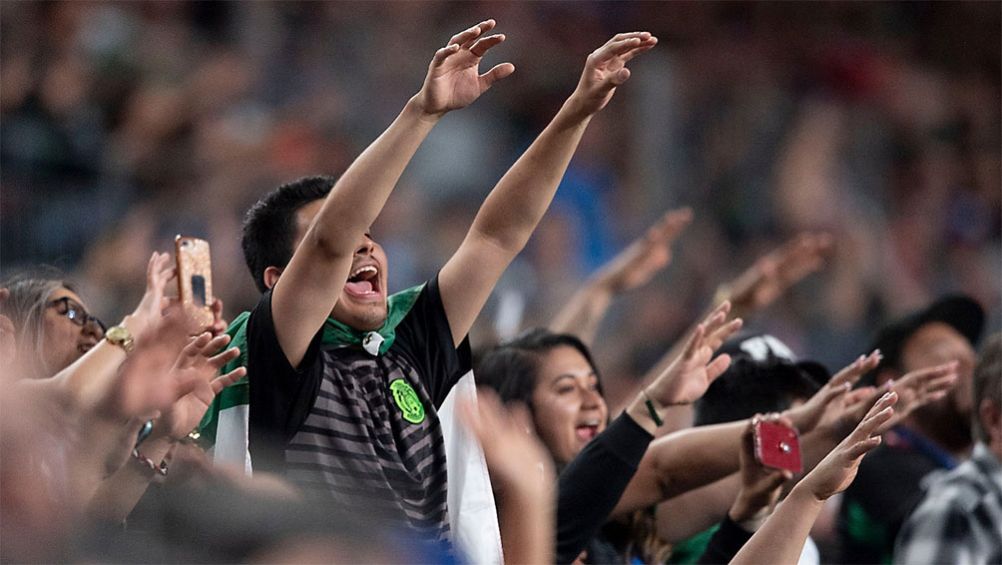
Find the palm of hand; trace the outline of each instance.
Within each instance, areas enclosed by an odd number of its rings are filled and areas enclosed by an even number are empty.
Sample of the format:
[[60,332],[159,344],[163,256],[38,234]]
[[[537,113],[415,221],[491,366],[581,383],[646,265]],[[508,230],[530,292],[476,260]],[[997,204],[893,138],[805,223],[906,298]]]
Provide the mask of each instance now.
[[467,50],[448,58],[441,68],[435,70],[428,79],[426,104],[429,112],[440,113],[465,107],[477,99],[485,90],[478,72],[479,58]]
[[705,392],[709,385],[710,378],[707,367],[713,352],[707,345],[699,348],[695,354],[688,358],[684,357],[677,360],[671,370],[671,377],[667,381],[664,390],[656,392],[662,404],[685,404],[693,402],[702,396]]
[[162,426],[164,431],[171,439],[178,440],[182,439],[190,433],[198,424],[214,398],[214,394],[208,382],[197,376],[190,376],[191,369],[181,370],[178,380],[187,380],[193,378],[199,379],[193,390],[181,397],[172,404],[170,408],[164,411],[158,423]]
[[586,92],[594,99],[595,106],[594,111],[596,112],[602,110],[607,104],[615,92],[615,88],[603,91],[598,88],[607,82],[611,76],[613,76],[625,67],[625,63],[621,57],[611,57],[613,58],[586,67],[581,80],[581,87]]

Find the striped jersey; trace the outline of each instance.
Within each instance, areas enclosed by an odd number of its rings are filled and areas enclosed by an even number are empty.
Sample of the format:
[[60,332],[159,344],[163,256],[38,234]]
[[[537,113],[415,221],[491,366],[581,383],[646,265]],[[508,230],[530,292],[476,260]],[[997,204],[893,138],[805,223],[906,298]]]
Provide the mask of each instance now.
[[393,526],[402,524],[436,540],[449,538],[445,449],[437,410],[456,381],[471,368],[468,341],[455,348],[435,279],[425,285],[411,308],[396,327],[393,343],[383,355],[372,355],[358,345],[323,343],[319,331],[298,368],[291,367],[279,346],[271,317],[271,292],[264,295],[248,321],[248,380],[250,384],[250,450],[256,471],[276,472],[304,490],[308,497],[320,497]]

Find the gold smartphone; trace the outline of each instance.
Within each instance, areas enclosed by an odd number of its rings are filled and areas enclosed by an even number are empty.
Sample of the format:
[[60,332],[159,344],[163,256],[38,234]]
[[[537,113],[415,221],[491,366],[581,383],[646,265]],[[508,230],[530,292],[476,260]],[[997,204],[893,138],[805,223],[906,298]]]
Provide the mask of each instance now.
[[186,312],[198,323],[201,328],[207,328],[213,323],[214,319],[211,309],[213,301],[210,250],[209,243],[202,239],[177,235],[175,239],[176,262],[179,298]]

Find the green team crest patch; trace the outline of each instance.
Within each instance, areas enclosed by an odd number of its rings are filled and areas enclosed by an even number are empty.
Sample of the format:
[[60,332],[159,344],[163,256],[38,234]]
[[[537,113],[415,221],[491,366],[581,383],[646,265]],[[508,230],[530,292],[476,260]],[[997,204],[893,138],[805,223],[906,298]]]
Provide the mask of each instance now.
[[396,379],[390,383],[390,388],[395,402],[405,420],[413,424],[418,424],[424,421],[425,417],[425,410],[416,392],[406,380],[402,379]]

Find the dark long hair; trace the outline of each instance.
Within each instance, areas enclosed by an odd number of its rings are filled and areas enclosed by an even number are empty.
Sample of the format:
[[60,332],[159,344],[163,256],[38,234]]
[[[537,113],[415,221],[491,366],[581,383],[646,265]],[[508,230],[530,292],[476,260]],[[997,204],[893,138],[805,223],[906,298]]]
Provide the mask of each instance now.
[[546,354],[559,347],[570,347],[578,351],[587,360],[597,379],[599,393],[604,397],[600,375],[588,348],[578,337],[568,334],[558,334],[542,328],[536,328],[527,331],[515,339],[497,346],[484,354],[475,370],[477,384],[493,389],[505,403],[522,402],[533,410],[531,400],[538,381],[540,363]]

